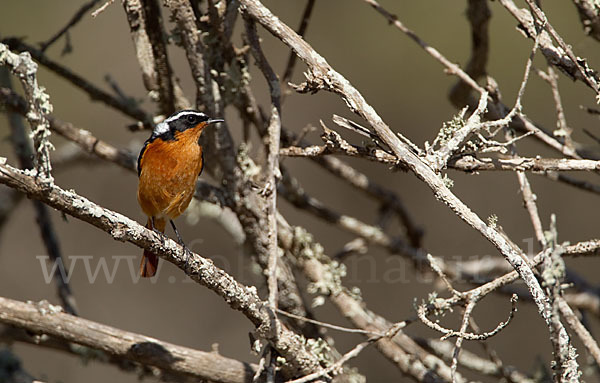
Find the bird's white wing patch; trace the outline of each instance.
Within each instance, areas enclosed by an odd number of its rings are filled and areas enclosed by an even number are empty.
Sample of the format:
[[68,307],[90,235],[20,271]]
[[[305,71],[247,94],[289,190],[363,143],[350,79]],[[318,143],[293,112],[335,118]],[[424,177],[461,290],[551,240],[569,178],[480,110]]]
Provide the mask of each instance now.
[[153,133],[154,136],[158,136],[165,133],[169,131],[169,127],[167,122],[165,121],[163,121],[155,126]]

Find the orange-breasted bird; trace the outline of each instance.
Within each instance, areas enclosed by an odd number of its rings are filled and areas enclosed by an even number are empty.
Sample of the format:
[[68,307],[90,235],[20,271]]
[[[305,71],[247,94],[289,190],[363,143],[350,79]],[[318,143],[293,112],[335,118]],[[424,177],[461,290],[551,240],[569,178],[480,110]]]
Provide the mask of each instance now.
[[[148,217],[146,227],[150,229],[164,233],[167,219],[171,223],[179,242],[185,247],[173,220],[184,212],[188,206],[194,194],[196,181],[203,168],[203,154],[199,139],[204,128],[213,123],[224,122],[220,119],[212,119],[203,113],[192,110],[183,110],[173,114],[162,122],[157,124],[150,137],[145,143],[138,157],[138,172],[139,180],[137,196],[138,202],[142,210]],[[140,268],[141,277],[151,277],[156,274],[159,258],[150,251],[144,250]]]

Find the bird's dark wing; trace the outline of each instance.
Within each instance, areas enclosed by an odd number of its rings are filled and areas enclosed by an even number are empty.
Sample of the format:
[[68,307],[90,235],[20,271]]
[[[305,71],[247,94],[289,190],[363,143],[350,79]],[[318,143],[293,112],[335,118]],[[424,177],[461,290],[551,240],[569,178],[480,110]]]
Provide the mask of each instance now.
[[137,169],[138,177],[140,176],[141,172],[141,164],[142,158],[146,150],[148,145],[148,144],[153,140],[149,139],[147,140],[146,140],[142,148],[138,157],[137,164]]

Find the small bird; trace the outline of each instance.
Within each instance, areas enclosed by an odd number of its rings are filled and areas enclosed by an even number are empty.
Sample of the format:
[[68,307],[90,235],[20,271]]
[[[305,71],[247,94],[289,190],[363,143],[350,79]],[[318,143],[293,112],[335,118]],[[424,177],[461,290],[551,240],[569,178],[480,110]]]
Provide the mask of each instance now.
[[[188,206],[194,194],[196,181],[203,168],[203,152],[199,139],[204,128],[210,124],[225,121],[221,119],[211,119],[206,114],[192,110],[182,110],[171,115],[161,123],[157,124],[150,137],[144,144],[138,158],[138,171],[139,181],[137,195],[138,202],[142,210],[148,217],[146,227],[164,234],[167,219],[171,223],[180,244],[185,245],[173,221],[177,217],[183,213]],[[154,253],[144,250],[140,268],[141,277],[152,277],[156,273],[159,259]]]

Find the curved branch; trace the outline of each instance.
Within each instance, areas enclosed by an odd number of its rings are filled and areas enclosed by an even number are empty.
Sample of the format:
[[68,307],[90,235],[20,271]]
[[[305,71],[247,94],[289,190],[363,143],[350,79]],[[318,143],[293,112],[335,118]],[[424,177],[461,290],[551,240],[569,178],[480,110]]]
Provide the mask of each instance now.
[[223,270],[215,266],[212,261],[192,252],[188,257],[181,246],[176,242],[159,235],[127,217],[102,207],[71,191],[66,191],[55,185],[41,187],[34,178],[24,172],[5,164],[0,164],[0,182],[24,193],[74,217],[84,221],[110,234],[115,240],[129,242],[154,253],[184,270],[189,270],[189,278],[207,287],[225,300],[230,307],[241,312],[256,326],[258,335],[270,341],[272,345],[290,364],[292,368],[303,374],[315,372],[320,366],[318,359],[308,350],[301,337],[284,327],[259,297],[255,287],[249,287],[241,284]]

